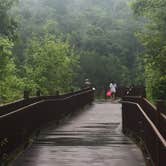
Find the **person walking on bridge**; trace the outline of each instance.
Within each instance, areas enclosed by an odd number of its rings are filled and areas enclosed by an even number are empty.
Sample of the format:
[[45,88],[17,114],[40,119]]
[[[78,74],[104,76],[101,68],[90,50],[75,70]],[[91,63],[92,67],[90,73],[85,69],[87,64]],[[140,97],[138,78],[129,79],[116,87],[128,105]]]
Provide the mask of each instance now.
[[110,86],[111,96],[114,101],[115,99],[116,94],[116,90],[117,86],[116,83],[110,83],[109,88]]

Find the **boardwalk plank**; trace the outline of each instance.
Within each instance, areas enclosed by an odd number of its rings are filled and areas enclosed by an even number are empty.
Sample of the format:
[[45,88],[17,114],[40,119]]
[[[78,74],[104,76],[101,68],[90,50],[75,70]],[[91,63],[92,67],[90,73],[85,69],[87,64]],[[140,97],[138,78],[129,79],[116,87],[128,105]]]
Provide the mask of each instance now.
[[25,151],[22,155],[18,157],[12,165],[15,166],[145,166],[143,156],[139,148],[128,138],[122,134],[121,129],[121,105],[108,102],[106,103],[96,103],[92,106],[78,115],[73,118],[69,120],[63,125],[57,128],[53,124],[48,128],[43,130],[40,135],[35,141],[32,146]]

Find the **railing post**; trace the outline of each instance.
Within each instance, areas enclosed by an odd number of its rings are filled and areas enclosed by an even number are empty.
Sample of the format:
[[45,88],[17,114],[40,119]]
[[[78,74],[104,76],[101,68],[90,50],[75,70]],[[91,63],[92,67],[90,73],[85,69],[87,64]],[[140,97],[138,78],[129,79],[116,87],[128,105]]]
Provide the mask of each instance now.
[[[156,118],[157,122],[156,122],[158,130],[161,131],[161,129],[160,120],[161,114],[164,110],[164,102],[160,100],[157,100],[156,106],[157,106]],[[159,140],[156,141],[156,145],[157,153],[156,151],[157,159],[157,165],[160,166],[160,155],[161,147],[159,141]]]
[[161,113],[166,114],[166,109],[165,111],[166,107],[165,109],[165,104],[163,100],[157,100],[157,110]]
[[37,97],[40,97],[41,93],[41,90],[39,89],[37,89],[36,94]]
[[[122,130],[124,134],[127,132],[126,128],[127,130],[126,123],[126,110],[127,110],[126,106],[127,108],[126,103],[122,103]],[[123,100],[124,102],[124,99]]]
[[23,95],[24,99],[29,99],[30,93],[30,91],[28,90],[24,90],[24,97]]
[[145,134],[143,121],[141,117],[140,118],[139,122],[138,120],[139,130],[140,136],[142,140],[145,140]]
[[159,140],[156,141],[157,157],[157,166],[160,166],[160,152],[161,148]]
[[122,130],[124,134],[125,132],[124,118],[125,120],[124,116],[125,118],[124,114],[125,110],[124,103],[122,103]]
[[158,129],[160,130],[160,118],[163,107],[162,106],[162,101],[160,100],[158,100],[156,104],[157,109],[156,116],[156,122],[157,120],[156,124]]
[[160,126],[161,127],[160,125],[160,121],[161,113],[164,112],[164,102],[160,100],[158,100],[156,105],[157,107],[157,111],[156,116],[157,124],[156,122],[157,126],[157,128],[158,128],[160,132],[161,130]]

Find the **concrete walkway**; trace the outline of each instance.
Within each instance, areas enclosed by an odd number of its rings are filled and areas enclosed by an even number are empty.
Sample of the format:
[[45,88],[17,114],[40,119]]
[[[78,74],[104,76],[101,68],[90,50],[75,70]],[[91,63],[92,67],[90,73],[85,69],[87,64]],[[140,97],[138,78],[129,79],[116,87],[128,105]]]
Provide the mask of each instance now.
[[136,145],[128,138],[122,134],[121,129],[121,104],[114,104],[110,102],[106,102],[104,103],[96,103],[86,110],[77,115],[70,119],[63,125],[57,128],[53,125],[48,128],[43,130],[40,135],[35,141],[32,146],[23,153],[11,166],[145,166],[145,164],[142,153]]

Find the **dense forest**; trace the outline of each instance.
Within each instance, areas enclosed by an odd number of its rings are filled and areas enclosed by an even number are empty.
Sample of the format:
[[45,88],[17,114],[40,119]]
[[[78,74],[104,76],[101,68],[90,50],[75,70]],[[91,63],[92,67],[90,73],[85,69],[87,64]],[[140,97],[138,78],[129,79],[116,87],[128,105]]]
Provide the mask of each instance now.
[[166,0],[83,0],[0,0],[0,95],[0,101],[1,103],[15,100],[22,97],[23,91],[26,89],[31,91],[31,95],[35,94],[36,89],[40,89],[43,95],[50,95],[55,94],[57,90],[63,93],[68,92],[72,89],[79,89],[82,85],[85,78],[89,78],[100,92],[110,81],[114,81],[119,86],[141,85],[146,86],[148,99],[166,99],[166,33],[165,29],[166,23]]

